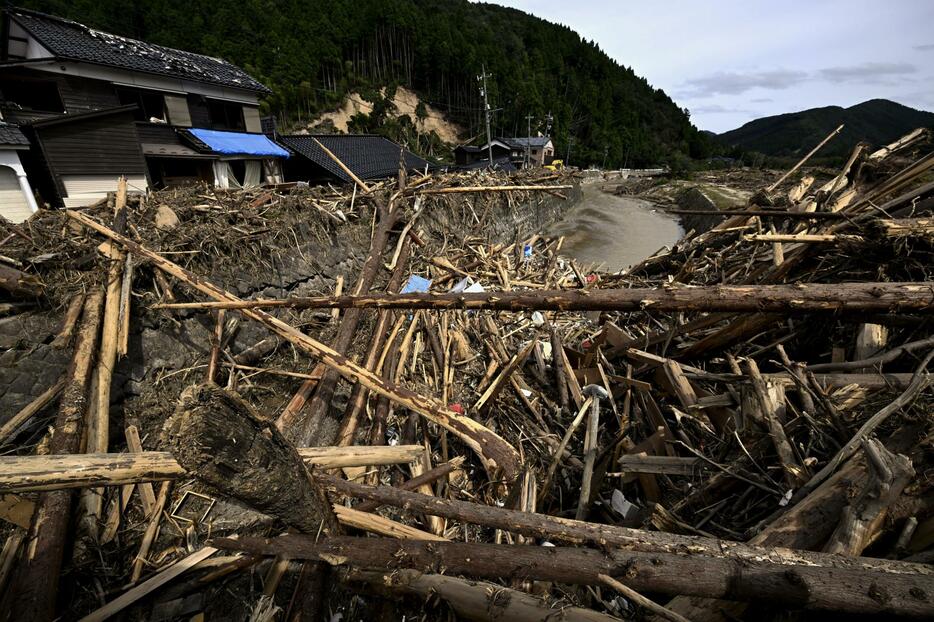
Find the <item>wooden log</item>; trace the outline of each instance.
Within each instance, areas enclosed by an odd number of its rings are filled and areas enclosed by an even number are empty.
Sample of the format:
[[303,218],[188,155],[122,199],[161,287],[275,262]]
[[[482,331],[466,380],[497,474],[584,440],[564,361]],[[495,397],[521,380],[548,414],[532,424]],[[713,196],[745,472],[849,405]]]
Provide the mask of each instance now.
[[564,452],[574,433],[577,429],[590,409],[591,405],[597,399],[592,396],[588,396],[580,408],[577,414],[568,427],[560,443],[553,454],[551,462],[547,470],[541,487],[542,495],[542,502],[550,496],[551,482],[563,456]]
[[0,262],[0,288],[17,297],[28,297],[32,298],[41,296],[43,292],[43,287],[41,282],[38,277],[19,270],[4,263]]
[[447,541],[446,538],[391,520],[381,516],[334,504],[333,509],[339,522],[343,525],[384,536],[401,539],[408,539],[434,541]]
[[856,360],[867,359],[877,354],[885,348],[888,336],[888,331],[887,327],[879,324],[869,323],[863,323],[858,326],[856,344],[854,354]]
[[[107,242],[105,256],[108,262],[105,290],[105,299],[99,350],[95,375],[95,390],[91,392],[94,398],[88,409],[85,449],[86,453],[107,453],[110,431],[110,408],[112,380],[119,342],[121,296],[125,254],[112,242]],[[76,557],[81,558],[86,551],[87,541],[97,542],[99,537],[99,525],[103,507],[103,489],[90,488],[82,490],[79,501],[78,531],[79,535]],[[127,180],[122,176],[118,181],[114,221],[114,231],[123,234],[126,228],[126,202]]]
[[[176,479],[186,476],[186,471],[169,452],[148,451],[139,453],[54,455],[42,456],[0,456],[0,494],[15,492],[29,492],[98,486],[119,486],[136,483]],[[363,446],[299,448],[298,453],[308,465],[324,468],[335,468],[412,463],[425,450],[420,444],[376,447]]]
[[[890,388],[903,389],[907,387],[912,378],[912,373],[827,373],[813,375],[818,384],[825,389],[834,389],[856,384],[863,388],[872,390]],[[744,375],[722,374],[694,374],[689,372],[685,374],[688,378],[714,382],[738,383],[744,381],[748,377]],[[769,382],[782,385],[786,390],[795,390],[799,385],[794,375],[785,372],[763,373],[762,377]]]
[[915,475],[911,462],[906,456],[890,452],[879,442],[871,439],[863,442],[863,449],[867,456],[871,469],[871,478],[865,484],[862,490],[842,512],[840,522],[824,549],[828,552],[854,556],[862,554],[863,550],[874,540],[889,510]]
[[648,610],[658,616],[671,622],[690,622],[687,618],[675,613],[643,596],[631,588],[611,577],[604,574],[598,574],[598,578],[602,584],[623,594],[627,599]]
[[[519,453],[500,437],[474,420],[451,411],[446,405],[435,399],[419,395],[407,389],[395,386],[351,361],[331,348],[315,340],[293,327],[262,311],[245,309],[242,314],[261,323],[306,352],[319,357],[324,363],[352,381],[360,382],[376,393],[384,395],[398,404],[415,412],[455,434],[477,454],[488,471],[492,473],[501,468],[505,479],[512,480],[519,474]],[[121,244],[139,256],[147,258],[162,270],[174,276],[203,293],[222,301],[234,302],[238,300],[235,296],[194,275],[150,250],[121,235],[115,233],[79,212],[67,210],[66,214],[71,218]]]
[[682,555],[687,551],[694,555],[733,560],[741,564],[767,560],[771,563],[780,564],[791,562],[825,570],[833,568],[857,568],[867,571],[898,574],[906,576],[917,573],[934,577],[934,569],[921,565],[870,558],[856,558],[798,550],[788,551],[711,538],[648,531],[562,518],[548,515],[517,511],[468,502],[427,496],[388,487],[372,487],[354,483],[322,473],[322,479],[329,488],[347,495],[371,499],[412,512],[420,512],[513,532],[533,537],[576,544],[586,544],[658,554],[667,553]]
[[[773,517],[766,519],[764,528],[749,540],[748,544],[761,547],[777,547],[804,550],[816,550],[821,548],[830,536],[849,501],[853,489],[862,486],[870,473],[864,453],[859,453],[849,460],[836,472],[790,509],[780,508]],[[696,621],[728,621],[737,619],[742,616],[745,606],[739,603],[694,597],[677,597],[668,606]],[[906,451],[916,444],[919,433],[918,429],[904,428],[886,442],[896,451]],[[749,451],[756,452],[751,446]]]
[[[156,498],[152,484],[148,482],[141,482],[139,486],[140,499],[142,504],[144,517],[149,517],[156,503]],[[139,454],[143,452],[143,448],[137,427],[131,424],[126,426],[125,431],[125,435],[128,451]]]
[[531,341],[519,352],[513,356],[507,365],[503,367],[497,376],[490,384],[477,401],[474,406],[474,410],[480,413],[484,413],[490,406],[496,398],[499,393],[510,379],[515,371],[523,365],[538,341],[538,337],[536,334]]
[[847,236],[836,234],[784,234],[771,233],[767,234],[754,234],[742,237],[746,241],[754,242],[777,243],[800,243],[804,244],[827,243],[834,243],[844,241],[855,241],[863,239],[856,236]]
[[[29,531],[25,552],[17,568],[9,610],[16,611],[20,619],[41,621],[54,619],[60,571],[64,557],[67,533],[71,515],[73,492],[65,490],[56,490],[40,495]],[[104,293],[97,288],[88,296],[76,339],[73,358],[65,377],[66,381],[49,446],[50,454],[74,454],[79,447],[94,357],[97,347]]]
[[370,187],[363,181],[337,156],[327,148],[316,138],[312,137],[314,141],[329,158],[337,164],[342,171],[350,177],[350,179],[366,193],[370,192]]
[[168,305],[154,305],[154,308],[250,309],[267,308],[321,308],[486,309],[504,311],[546,310],[563,311],[624,311],[655,310],[659,311],[802,312],[872,311],[882,312],[909,311],[925,313],[934,313],[934,295],[928,283],[855,283],[775,285],[727,285],[588,290],[547,290],[443,294],[428,293],[331,296],[299,298],[188,303]]
[[563,190],[572,189],[573,185],[554,185],[548,186],[526,185],[513,185],[509,186],[467,186],[414,190],[414,194],[425,195],[452,194],[494,192],[503,192],[522,191],[533,192],[540,191],[549,192],[557,190]]
[[726,217],[740,216],[751,217],[771,217],[796,220],[805,219],[823,220],[828,219],[844,219],[849,216],[836,212],[794,212],[785,210],[769,209],[749,209],[707,210],[673,209],[664,209],[668,213],[682,215],[720,215]]
[[828,142],[834,137],[841,132],[845,125],[842,124],[834,130],[800,160],[788,171],[766,189],[767,192],[773,192],[780,184],[797,170]]
[[877,368],[884,364],[895,360],[902,355],[917,350],[922,350],[934,347],[934,335],[920,340],[907,343],[869,358],[852,361],[844,361],[810,365],[806,366],[806,371],[816,373],[820,372],[843,371],[862,370],[868,368]]
[[59,396],[65,387],[66,381],[63,379],[45,391],[15,414],[0,427],[0,446],[4,445],[20,427],[41,411]]
[[426,574],[411,570],[401,570],[386,574],[379,572],[357,572],[349,574],[348,579],[369,583],[369,589],[390,595],[407,594],[426,599],[432,596],[439,596],[447,602],[460,618],[477,622],[493,622],[499,620],[510,620],[516,622],[615,622],[617,618],[590,610],[577,607],[554,608],[540,598],[520,591],[494,584],[467,580],[440,574]]
[[283,521],[292,527],[306,533],[317,533],[323,521],[328,529],[335,522],[331,514],[330,505],[314,474],[308,470],[299,454],[267,419],[262,418],[251,406],[236,394],[213,385],[191,386],[182,393],[175,414],[166,422],[164,436],[172,454],[191,475],[230,496]]
[[140,545],[140,549],[133,561],[132,565],[130,583],[134,584],[138,582],[142,574],[142,571],[148,557],[151,546],[157,535],[161,521],[163,511],[166,504],[171,486],[171,482],[163,482],[160,488],[159,494],[156,500]]
[[745,360],[744,364],[751,379],[752,387],[758,403],[758,410],[759,416],[767,428],[779,459],[787,486],[793,490],[798,488],[807,478],[807,473],[803,466],[799,464],[784,429],[783,422],[779,416],[779,409],[784,410],[784,404],[777,404],[771,397],[768,385],[761,375],[755,361],[751,358]]
[[304,559],[322,559],[330,563],[364,569],[406,568],[421,570],[443,569],[447,574],[483,578],[550,581],[571,584],[600,585],[600,575],[612,576],[634,590],[665,594],[684,594],[741,600],[763,601],[804,609],[923,618],[930,614],[930,594],[934,592],[934,570],[921,564],[899,563],[901,571],[889,572],[873,567],[873,560],[823,554],[838,563],[833,566],[813,566],[796,557],[794,551],[776,549],[758,558],[741,561],[694,551],[687,554],[636,551],[607,548],[551,547],[337,537],[317,542],[311,537],[289,535],[271,539],[254,538],[214,539],[213,546],[263,555],[285,554]]
[[62,349],[70,344],[82,310],[84,306],[84,302],[86,297],[84,293],[80,293],[73,296],[69,303],[68,307],[62,320],[58,333],[50,345],[57,349]]
[[12,571],[15,563],[19,557],[20,549],[26,537],[26,528],[15,527],[6,539],[0,554],[0,594],[6,594],[7,585],[12,575]]
[[589,511],[594,473],[594,469],[598,451],[600,403],[599,396],[592,394],[593,398],[588,417],[588,422],[584,440],[584,465],[578,502],[575,518],[581,521],[588,515]]
[[[432,483],[444,477],[460,467],[464,460],[464,457],[457,457],[447,462],[437,466],[414,477],[401,483],[398,487],[403,490],[413,491],[424,485]],[[378,508],[381,504],[376,501],[365,501],[353,508],[363,512],[371,512]]]
[[874,224],[888,237],[895,238],[913,237],[930,238],[934,237],[934,218],[928,217],[924,218],[884,219],[877,220]]

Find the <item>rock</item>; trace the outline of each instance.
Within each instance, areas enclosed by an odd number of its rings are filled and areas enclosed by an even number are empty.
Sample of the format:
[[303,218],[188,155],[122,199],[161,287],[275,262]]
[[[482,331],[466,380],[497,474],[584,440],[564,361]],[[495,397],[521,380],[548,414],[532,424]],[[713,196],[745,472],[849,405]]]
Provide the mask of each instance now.
[[179,223],[179,219],[173,210],[166,205],[163,204],[158,207],[155,217],[155,224],[158,229],[165,231],[174,229]]

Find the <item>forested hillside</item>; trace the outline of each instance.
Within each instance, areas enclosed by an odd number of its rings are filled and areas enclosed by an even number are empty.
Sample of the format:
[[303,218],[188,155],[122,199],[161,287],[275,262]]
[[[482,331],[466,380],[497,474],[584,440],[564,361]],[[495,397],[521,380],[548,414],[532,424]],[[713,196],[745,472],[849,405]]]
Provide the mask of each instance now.
[[752,151],[775,157],[789,157],[803,155],[841,124],[845,124],[843,131],[822,149],[819,155],[823,158],[842,158],[847,156],[859,141],[864,141],[879,146],[892,141],[918,127],[934,128],[934,113],[920,111],[885,99],[873,99],[848,108],[836,106],[817,108],[758,119],[750,122],[737,129],[722,134],[717,137],[725,146],[748,152]]
[[[562,158],[570,148],[570,161],[578,165],[637,166],[664,163],[681,166],[686,158],[705,156],[709,140],[694,128],[687,114],[666,95],[569,29],[508,8],[457,0],[154,0],[22,0],[21,5],[69,18],[115,33],[224,58],[245,67],[275,91],[266,106],[285,125],[300,123],[339,104],[345,93],[355,89],[376,100],[379,86],[405,85],[478,136],[482,130],[482,105],[476,78],[483,65],[492,76],[489,85],[490,106],[497,110],[493,119],[495,135],[525,135],[527,128],[526,115],[533,115],[533,130],[545,130],[545,115],[553,114],[552,135]],[[404,137],[411,120],[379,114],[379,105],[373,119],[360,119],[357,127]]]

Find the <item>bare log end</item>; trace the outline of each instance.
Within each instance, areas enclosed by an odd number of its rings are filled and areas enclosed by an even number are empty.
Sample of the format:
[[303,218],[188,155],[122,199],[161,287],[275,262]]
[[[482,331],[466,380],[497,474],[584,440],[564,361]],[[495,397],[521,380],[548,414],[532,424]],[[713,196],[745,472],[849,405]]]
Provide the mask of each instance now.
[[163,433],[164,442],[180,465],[201,481],[229,495],[306,533],[315,533],[329,510],[319,488],[297,451],[268,420],[264,418],[237,394],[214,385],[191,386],[182,393],[175,413],[167,420]]

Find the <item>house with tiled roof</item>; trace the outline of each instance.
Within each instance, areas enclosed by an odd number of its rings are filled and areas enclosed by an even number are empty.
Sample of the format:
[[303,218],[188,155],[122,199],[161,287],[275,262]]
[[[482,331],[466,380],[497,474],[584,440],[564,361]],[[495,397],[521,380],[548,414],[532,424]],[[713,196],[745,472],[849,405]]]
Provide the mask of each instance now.
[[485,161],[489,162],[491,152],[494,163],[508,160],[515,168],[530,167],[540,167],[551,163],[554,158],[555,150],[552,140],[546,136],[534,137],[499,137],[481,146],[462,145],[455,148],[454,152],[456,164],[461,166],[472,165]]
[[281,161],[290,154],[262,133],[259,111],[260,98],[270,90],[240,68],[225,60],[106,33],[73,21],[25,9],[6,8],[0,30],[0,114],[5,121],[19,126],[31,144],[24,163],[43,199],[54,206],[80,206],[94,202],[115,189],[118,176],[127,176],[130,191],[204,181],[224,188],[281,181]]
[[436,167],[426,160],[403,148],[398,144],[382,136],[365,134],[305,134],[301,135],[278,136],[277,140],[291,151],[293,156],[284,165],[285,181],[304,181],[314,183],[333,181],[344,183],[351,181],[351,177],[327,154],[328,150],[359,178],[363,180],[383,179],[397,174],[400,166],[400,156],[406,171],[426,173]]
[[29,142],[17,126],[0,122],[0,216],[14,223],[22,222],[38,210],[34,195],[19,155],[29,149]]

